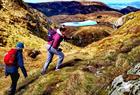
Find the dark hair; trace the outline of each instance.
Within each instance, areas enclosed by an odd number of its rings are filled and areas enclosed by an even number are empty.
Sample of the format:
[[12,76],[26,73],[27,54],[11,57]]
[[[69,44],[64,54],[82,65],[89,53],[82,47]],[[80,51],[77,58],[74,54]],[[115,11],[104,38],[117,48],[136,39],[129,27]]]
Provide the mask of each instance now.
[[59,28],[60,30],[61,31],[65,31],[66,30],[65,25],[63,25]]

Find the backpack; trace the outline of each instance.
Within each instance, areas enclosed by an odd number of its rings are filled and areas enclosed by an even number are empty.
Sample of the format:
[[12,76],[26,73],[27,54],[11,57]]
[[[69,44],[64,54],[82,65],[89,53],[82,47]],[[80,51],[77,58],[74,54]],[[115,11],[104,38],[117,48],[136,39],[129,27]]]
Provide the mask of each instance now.
[[10,50],[6,53],[4,57],[4,61],[5,65],[9,66],[13,66],[16,58],[17,49],[12,49]]
[[49,30],[48,31],[47,40],[48,42],[53,40],[53,36],[56,34],[56,30],[52,29],[51,29]]

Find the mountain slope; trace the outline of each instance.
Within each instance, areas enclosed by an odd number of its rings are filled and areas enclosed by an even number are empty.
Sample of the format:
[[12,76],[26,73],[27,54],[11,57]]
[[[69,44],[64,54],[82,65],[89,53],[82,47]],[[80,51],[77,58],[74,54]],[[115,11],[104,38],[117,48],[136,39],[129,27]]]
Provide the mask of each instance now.
[[42,12],[48,16],[61,15],[69,15],[82,14],[86,14],[93,13],[99,11],[117,11],[117,10],[110,8],[106,5],[104,3],[98,2],[85,2],[71,1],[63,2],[65,1],[61,2],[51,2],[36,4],[29,3],[29,5],[36,9],[40,10]]
[[[108,87],[110,87],[112,80],[119,75],[124,73],[135,65],[139,63],[139,54],[140,49],[139,45],[140,37],[140,31],[139,27],[140,23],[136,21],[140,20],[140,12],[136,12],[127,15],[125,20],[126,20],[125,24],[117,30],[114,31],[110,36],[103,39],[99,41],[93,43],[82,49],[78,49],[74,52],[68,53],[69,54],[66,53],[64,62],[61,67],[61,70],[57,71],[54,71],[55,67],[55,64],[51,64],[51,65],[48,70],[46,75],[42,76],[39,74],[40,70],[39,71],[40,65],[30,74],[28,80],[22,80],[19,82],[19,86],[18,90],[17,95],[29,95],[29,93],[33,95],[46,95],[50,94],[55,95],[81,95],[79,94],[86,95],[108,95],[109,90]],[[41,63],[45,62],[41,59],[40,61]],[[54,63],[57,61],[55,60],[52,62]],[[44,58],[40,56],[39,58],[40,58]]]
[[[108,91],[110,90],[106,88],[111,84],[112,80],[117,76],[124,73],[136,64],[139,63],[139,44],[140,32],[139,27],[140,23],[136,21],[140,19],[140,12],[135,12],[137,13],[133,13],[126,16],[126,23],[121,27],[108,37],[97,42],[93,43],[87,47],[86,47],[80,51],[77,51],[76,53],[68,55],[65,59],[61,70],[57,72],[53,71],[52,72],[53,68],[50,67],[46,75],[45,76],[41,76],[35,81],[37,82],[31,83],[28,87],[29,89],[23,94],[28,95],[28,93],[32,91],[32,94],[43,94],[48,95],[46,94],[59,95],[66,95],[64,94],[73,95],[78,94],[87,95],[107,95]],[[34,89],[31,87],[35,87]]]
[[[87,46],[83,48],[78,48],[68,43],[64,43],[62,46],[65,52],[65,58],[63,63],[61,66],[59,71],[54,71],[55,67],[55,63],[57,62],[57,58],[55,57],[52,63],[47,71],[46,75],[43,76],[40,74],[40,70],[45,61],[46,57],[46,52],[42,50],[41,54],[34,59],[28,58],[26,52],[24,53],[25,61],[25,66],[27,69],[29,76],[26,80],[23,78],[22,73],[20,79],[18,83],[17,91],[16,95],[108,95],[108,94],[112,80],[119,75],[123,74],[129,69],[140,62],[139,58],[140,54],[140,27],[139,29],[140,24],[139,19],[140,21],[140,12],[130,13],[130,14],[126,15],[125,19],[125,23],[117,30],[111,31],[110,35],[96,42],[91,43]],[[6,34],[5,38],[10,33],[15,33],[14,37],[18,34],[18,40],[23,40],[27,40],[26,44],[30,47],[37,47],[39,43],[42,47],[43,42],[42,39],[38,38],[41,35],[35,36],[39,33],[32,34],[32,30],[31,26],[34,27],[34,21],[27,19],[22,21],[31,21],[30,26],[27,27],[25,22],[21,22],[25,24],[25,25],[15,21],[11,23],[12,19],[10,18],[15,17],[20,18],[25,16],[25,13],[29,13],[21,7],[20,10],[13,10],[7,8],[6,6],[7,10],[3,10],[1,18],[5,19],[0,21],[7,26],[2,26],[3,31],[2,30],[2,35]],[[0,78],[0,94],[3,95],[7,89],[10,84],[9,78],[5,79],[3,72]],[[80,35],[77,33],[85,33],[84,27],[78,29],[78,32],[74,35]],[[30,34],[26,33],[32,38],[27,39],[26,35],[24,35],[28,30]],[[18,31],[20,30],[25,31],[24,33]],[[86,27],[90,29],[95,27]],[[0,53],[1,55],[4,51]],[[14,43],[17,41],[16,39]],[[33,42],[33,46],[31,45]]]
[[[3,7],[0,11],[1,15],[0,16],[1,19],[0,20],[1,24],[0,29],[1,32],[0,33],[1,34],[0,37],[1,41],[0,42],[0,46],[14,46],[17,41],[23,41],[27,46],[35,48],[34,47],[34,45],[37,45],[37,47],[43,47],[40,45],[42,45],[46,42],[40,38],[35,37],[38,36],[44,38],[40,35],[46,33],[46,32],[40,29],[41,27],[40,27],[45,21],[45,15],[44,18],[42,14],[42,17],[40,13],[36,11],[37,14],[41,16],[39,17],[37,21],[35,11],[36,10],[30,9],[25,5],[24,4],[21,0],[17,1],[19,0],[12,1],[8,0],[2,0],[3,3],[1,4]],[[41,44],[37,44],[40,42],[41,40]],[[40,26],[38,24],[39,22]],[[30,41],[31,39],[32,41],[32,42]],[[41,26],[43,27],[45,26]],[[28,9],[30,10],[27,10]]]

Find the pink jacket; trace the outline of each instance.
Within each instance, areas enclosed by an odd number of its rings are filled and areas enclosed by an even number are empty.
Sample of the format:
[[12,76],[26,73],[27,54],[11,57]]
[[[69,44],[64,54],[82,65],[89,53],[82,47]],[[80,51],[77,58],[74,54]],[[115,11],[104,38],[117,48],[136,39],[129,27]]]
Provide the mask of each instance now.
[[53,40],[47,43],[53,47],[53,48],[58,49],[59,46],[63,39],[63,35],[62,37],[61,35],[57,33],[53,36]]

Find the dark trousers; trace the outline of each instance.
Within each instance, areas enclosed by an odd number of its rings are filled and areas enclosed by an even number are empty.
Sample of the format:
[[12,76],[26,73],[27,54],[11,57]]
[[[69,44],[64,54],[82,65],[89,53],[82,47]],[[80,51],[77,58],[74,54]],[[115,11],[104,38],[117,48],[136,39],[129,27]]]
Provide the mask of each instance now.
[[12,83],[10,87],[9,94],[7,95],[14,95],[16,91],[17,84],[19,77],[19,73],[18,72],[16,73],[9,74],[11,78],[12,82]]

